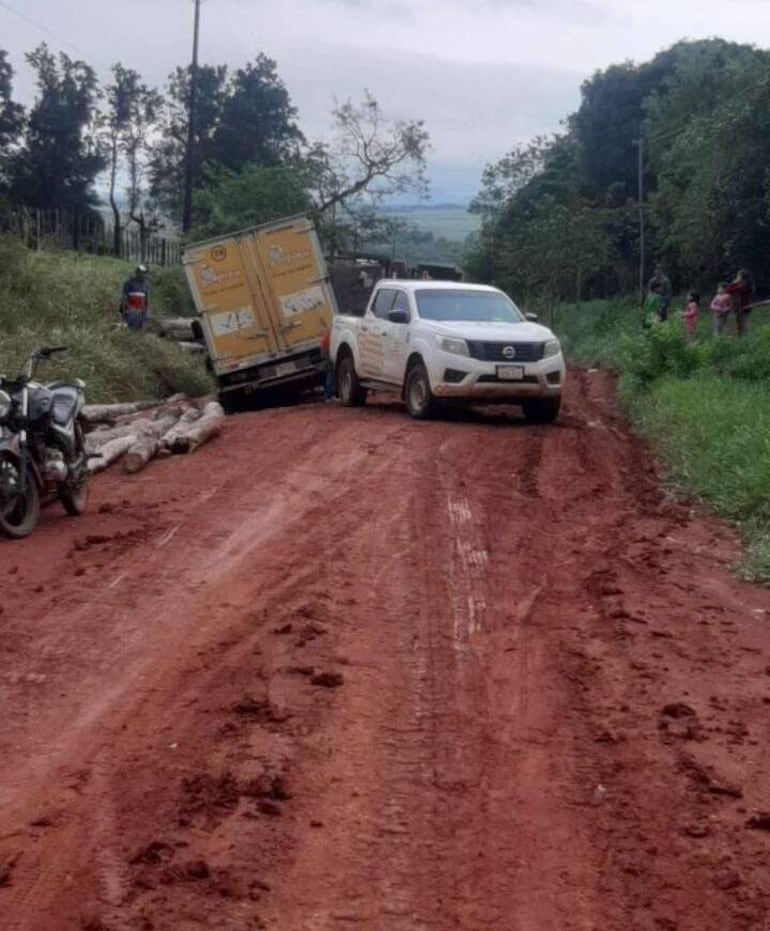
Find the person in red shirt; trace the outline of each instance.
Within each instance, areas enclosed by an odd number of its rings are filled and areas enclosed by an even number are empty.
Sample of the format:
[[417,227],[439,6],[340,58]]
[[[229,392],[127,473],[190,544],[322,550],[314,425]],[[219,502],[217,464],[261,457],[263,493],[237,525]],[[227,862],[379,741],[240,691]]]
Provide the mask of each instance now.
[[726,293],[731,295],[736,315],[737,331],[739,336],[743,335],[747,329],[753,298],[753,280],[751,274],[745,269],[740,269],[737,273],[735,278],[725,289]]

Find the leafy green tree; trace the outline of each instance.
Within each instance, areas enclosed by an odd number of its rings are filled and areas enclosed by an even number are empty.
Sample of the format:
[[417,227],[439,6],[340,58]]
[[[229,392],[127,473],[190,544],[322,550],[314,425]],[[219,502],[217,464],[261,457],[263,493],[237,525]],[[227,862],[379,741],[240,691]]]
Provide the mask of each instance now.
[[5,186],[5,166],[13,145],[18,139],[22,129],[24,117],[24,111],[22,106],[14,102],[12,98],[13,70],[7,58],[7,53],[0,49],[0,192]]
[[291,166],[267,167],[251,163],[237,172],[221,168],[209,168],[205,182],[194,194],[195,238],[203,239],[264,223],[286,216],[308,212],[313,207],[307,188],[307,179],[301,168]]
[[[178,217],[181,213],[185,173],[185,160],[188,130],[188,109],[190,90],[190,68],[178,67],[169,77],[160,124],[160,133],[152,154],[149,167],[151,196],[169,216]],[[194,145],[193,188],[201,187],[204,176],[204,165],[207,158],[212,138],[220,119],[223,105],[227,94],[227,67],[202,65],[198,70],[196,131]]]
[[[199,69],[193,173],[193,187],[198,190],[204,183],[208,165],[237,172],[251,163],[262,167],[275,167],[296,156],[304,139],[295,121],[296,113],[285,87],[277,73],[275,62],[261,54],[252,62],[229,77],[226,66],[203,66]],[[189,68],[177,68],[169,78],[160,136],[151,163],[152,193],[166,211],[174,217],[179,213],[184,183],[191,73]]]
[[515,146],[512,150],[495,163],[486,164],[482,176],[480,193],[472,200],[469,208],[471,212],[480,214],[486,223],[498,219],[508,202],[531,181],[544,170],[548,153],[554,143],[553,138],[546,136],[539,136],[526,143]]
[[271,167],[284,163],[299,154],[299,146],[305,140],[296,123],[297,109],[291,104],[288,92],[277,73],[276,62],[260,53],[255,60],[236,72],[229,81],[218,122],[212,135],[210,145],[205,152],[205,160],[232,170],[238,170],[249,164]]
[[13,200],[32,207],[69,209],[79,211],[92,207],[98,202],[92,184],[106,165],[99,139],[99,115],[97,107],[100,96],[96,75],[91,67],[62,53],[56,58],[43,43],[25,57],[35,72],[38,93],[28,117],[20,149],[9,158],[10,191]]

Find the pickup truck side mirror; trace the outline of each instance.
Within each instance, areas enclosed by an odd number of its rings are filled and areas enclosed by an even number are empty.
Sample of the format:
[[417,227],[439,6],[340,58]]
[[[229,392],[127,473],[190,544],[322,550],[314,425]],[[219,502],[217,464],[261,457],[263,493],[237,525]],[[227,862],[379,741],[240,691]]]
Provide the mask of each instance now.
[[530,322],[537,322],[539,318],[538,314],[534,313],[529,313],[529,312],[524,314],[526,320]]
[[408,310],[398,309],[393,309],[388,312],[387,318],[390,322],[400,324],[408,324],[410,321],[410,316]]

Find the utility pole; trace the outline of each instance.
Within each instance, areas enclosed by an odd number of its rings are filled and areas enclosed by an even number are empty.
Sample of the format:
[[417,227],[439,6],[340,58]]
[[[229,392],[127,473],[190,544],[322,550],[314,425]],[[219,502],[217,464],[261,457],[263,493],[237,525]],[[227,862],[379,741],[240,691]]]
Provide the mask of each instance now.
[[640,137],[633,142],[638,148],[638,206],[639,228],[639,294],[640,304],[643,304],[645,297],[645,230],[644,207],[643,150],[643,137],[640,132]]
[[186,233],[190,231],[192,220],[192,197],[194,166],[198,86],[198,55],[200,20],[200,10],[201,0],[194,0],[195,7],[193,45],[190,79],[190,89],[188,123],[188,133],[185,163],[185,175],[182,220],[182,232]]

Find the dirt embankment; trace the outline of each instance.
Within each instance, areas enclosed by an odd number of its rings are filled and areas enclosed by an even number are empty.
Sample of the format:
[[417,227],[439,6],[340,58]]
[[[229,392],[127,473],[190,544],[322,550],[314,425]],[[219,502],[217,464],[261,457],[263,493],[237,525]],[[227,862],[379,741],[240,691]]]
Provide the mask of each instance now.
[[0,927],[5,931],[268,928],[284,931],[497,929],[503,931],[767,929],[770,925],[770,727],[770,594],[729,577],[736,542],[723,527],[661,497],[650,458],[615,415],[612,384],[603,375],[574,376],[560,426],[532,428],[504,410],[419,425],[387,402],[354,411],[312,405],[232,418],[221,440],[188,461],[167,461],[134,478],[108,475],[95,482],[92,512],[77,522],[50,511],[33,538],[0,546],[0,759]]

